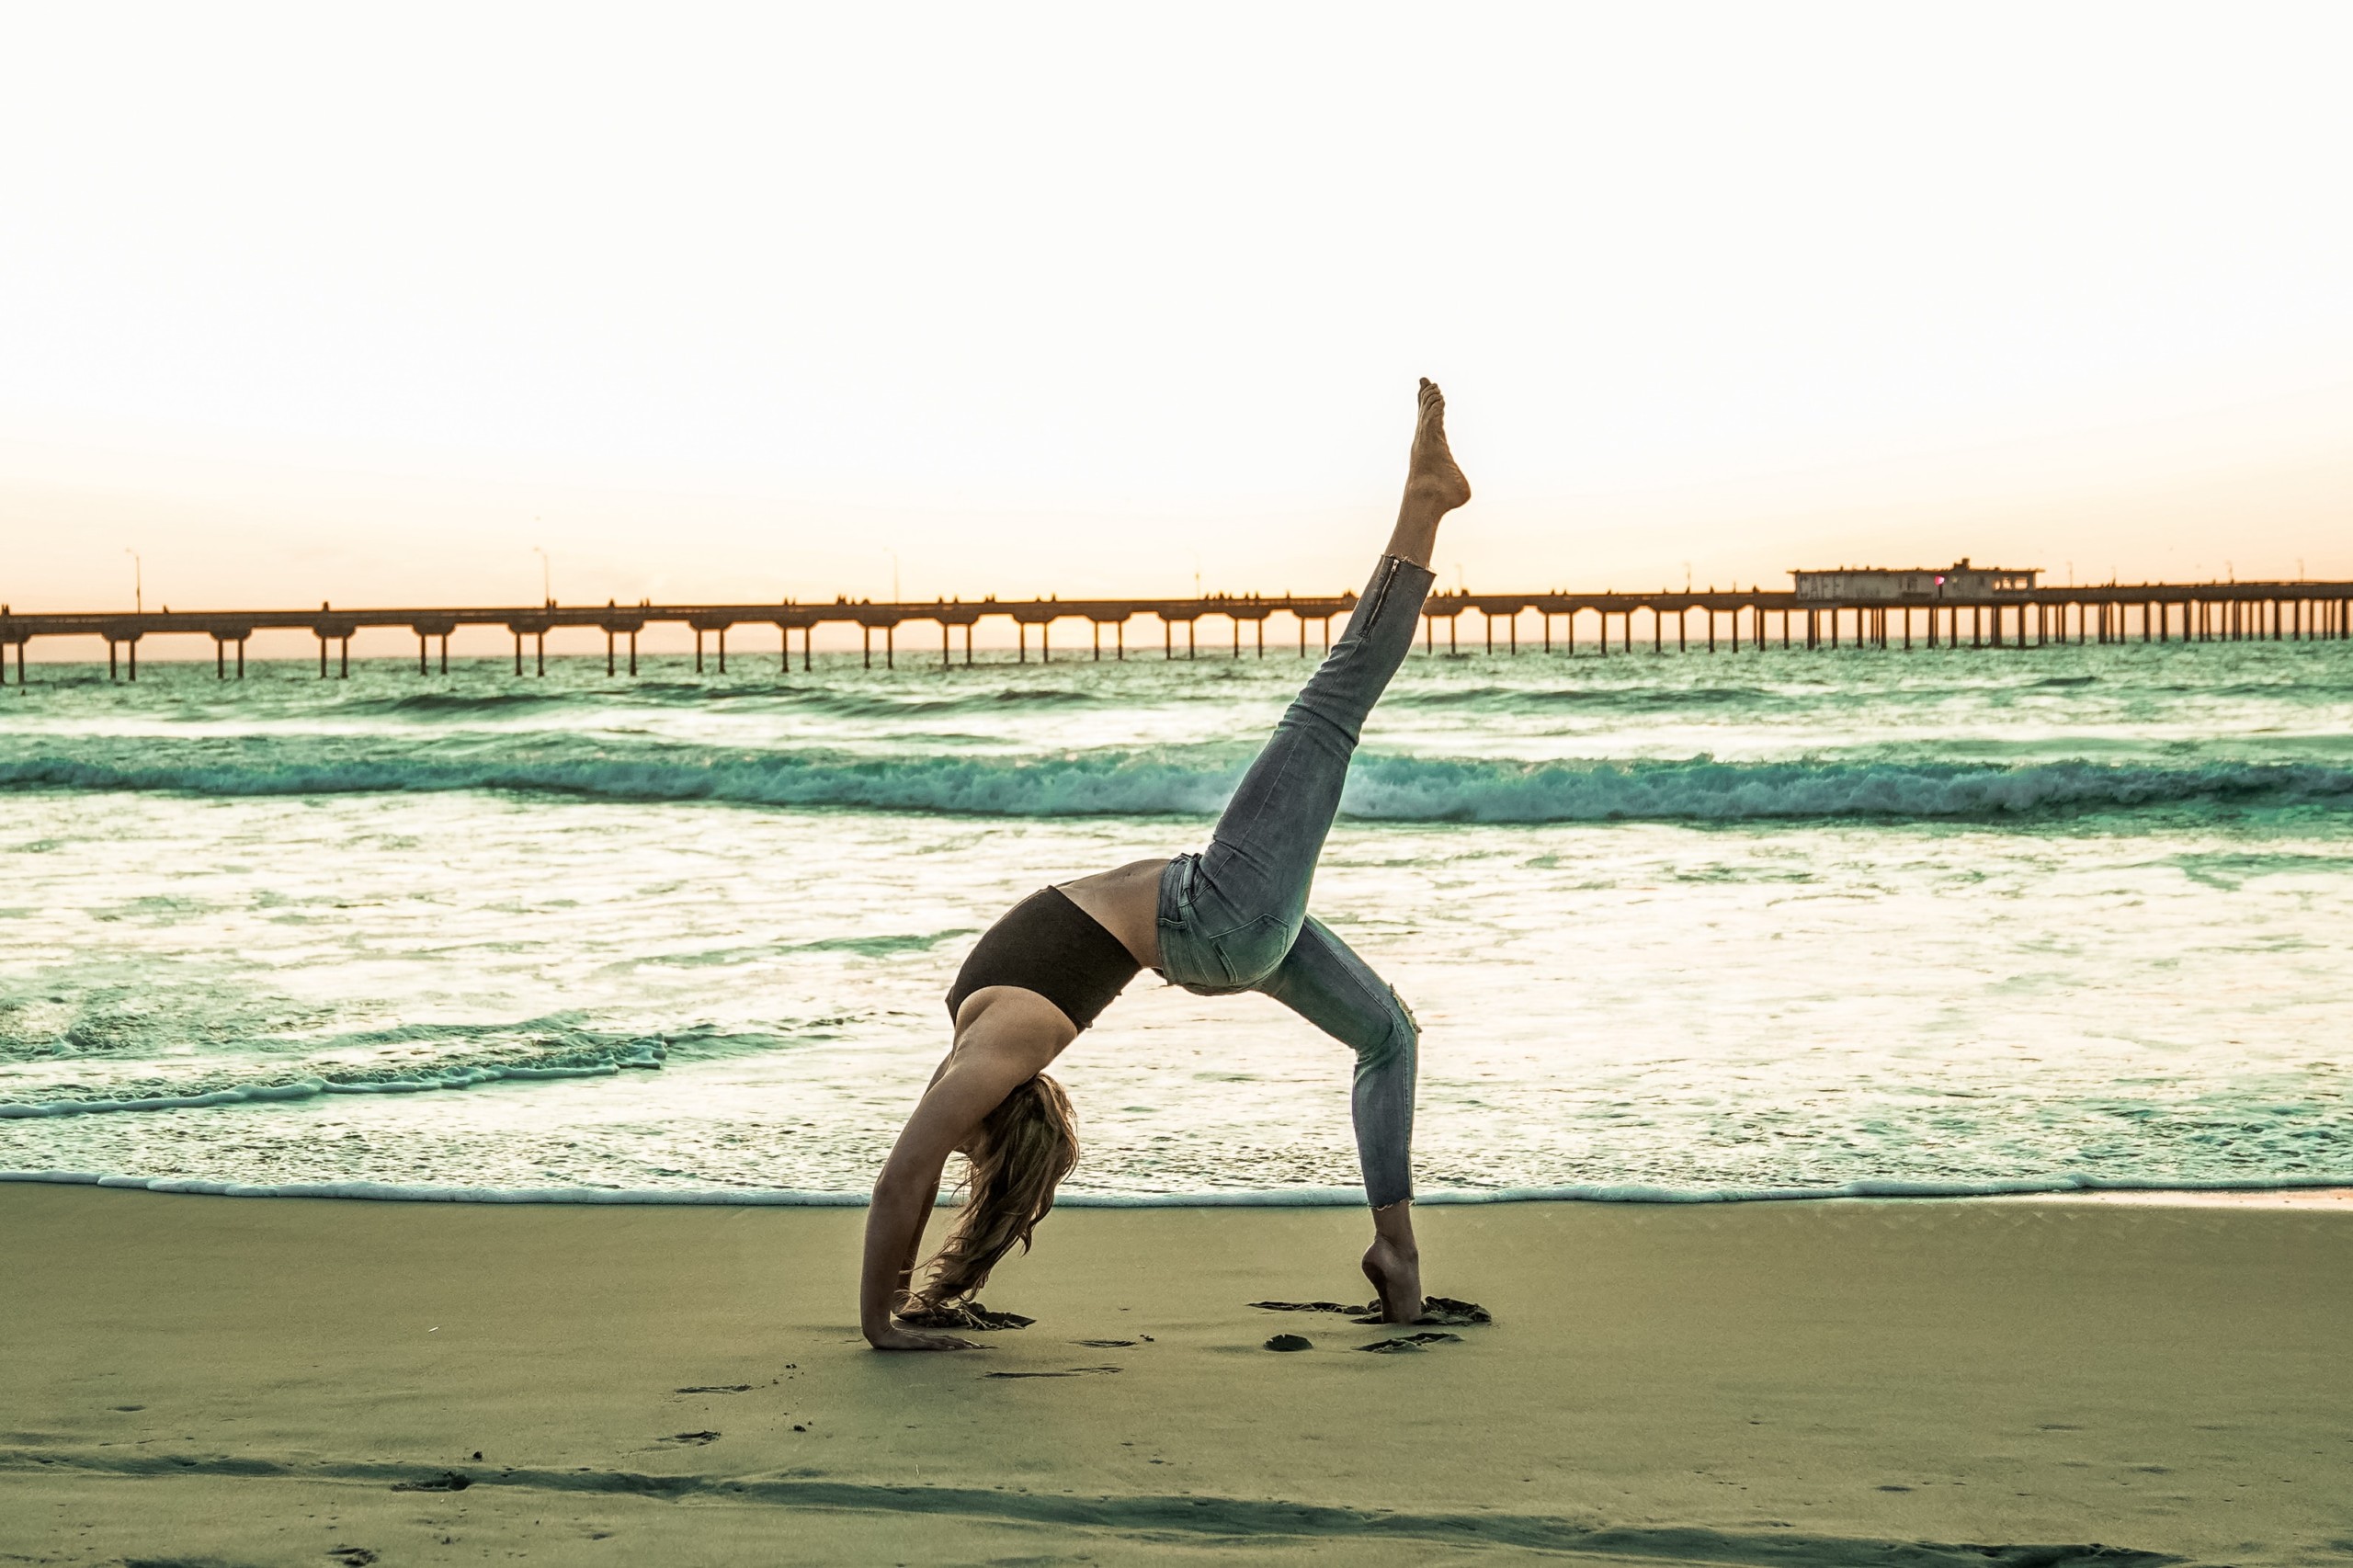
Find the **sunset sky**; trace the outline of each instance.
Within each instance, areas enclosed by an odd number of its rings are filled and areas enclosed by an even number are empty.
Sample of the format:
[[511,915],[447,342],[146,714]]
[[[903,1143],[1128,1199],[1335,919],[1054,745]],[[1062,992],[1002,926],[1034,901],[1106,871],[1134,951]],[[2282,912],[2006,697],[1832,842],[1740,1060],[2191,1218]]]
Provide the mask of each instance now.
[[2342,6],[14,6],[0,27],[0,597],[21,609],[129,607],[137,550],[150,605],[520,602],[540,597],[542,547],[560,599],[888,596],[940,594],[1336,590],[1358,579],[1393,509],[1417,374],[1443,381],[1477,500],[1440,542],[1442,578],[1493,588],[1776,582],[1792,566],[1989,561],[2093,578],[2353,574],[2353,214],[2343,194],[2353,11]]

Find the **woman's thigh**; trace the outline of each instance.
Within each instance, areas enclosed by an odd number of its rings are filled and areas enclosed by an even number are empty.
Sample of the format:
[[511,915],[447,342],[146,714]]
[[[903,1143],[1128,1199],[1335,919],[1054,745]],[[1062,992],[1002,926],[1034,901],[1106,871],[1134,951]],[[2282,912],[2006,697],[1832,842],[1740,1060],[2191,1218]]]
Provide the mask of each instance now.
[[1271,914],[1295,932],[1304,913],[1314,868],[1337,810],[1363,723],[1409,649],[1431,577],[1427,570],[1384,555],[1353,612],[1347,631],[1313,673],[1228,801],[1199,868],[1201,884],[1247,921]]

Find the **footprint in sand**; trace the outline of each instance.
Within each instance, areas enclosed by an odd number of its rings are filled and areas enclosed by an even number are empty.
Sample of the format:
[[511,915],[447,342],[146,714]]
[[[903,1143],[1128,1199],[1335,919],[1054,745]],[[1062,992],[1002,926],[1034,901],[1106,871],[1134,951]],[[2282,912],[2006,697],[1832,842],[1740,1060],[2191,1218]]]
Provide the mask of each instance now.
[[1410,1335],[1389,1338],[1359,1346],[1359,1350],[1376,1353],[1394,1353],[1419,1352],[1427,1345],[1441,1343],[1463,1343],[1461,1335],[1443,1332],[1427,1332]]
[[[1491,1324],[1493,1315],[1480,1304],[1449,1298],[1427,1297],[1414,1324],[1445,1327]],[[1320,1301],[1262,1301],[1246,1303],[1255,1309],[1290,1312],[1313,1312],[1341,1314],[1358,1324],[1370,1324],[1381,1322],[1380,1302],[1359,1305]]]
[[984,1332],[1025,1328],[1037,1320],[1018,1313],[994,1312],[975,1301],[897,1315],[899,1321],[908,1326],[926,1329],[958,1329]]
[[1370,1310],[1364,1306],[1320,1301],[1259,1301],[1245,1304],[1256,1309],[1290,1312],[1317,1312],[1342,1314],[1355,1314]]

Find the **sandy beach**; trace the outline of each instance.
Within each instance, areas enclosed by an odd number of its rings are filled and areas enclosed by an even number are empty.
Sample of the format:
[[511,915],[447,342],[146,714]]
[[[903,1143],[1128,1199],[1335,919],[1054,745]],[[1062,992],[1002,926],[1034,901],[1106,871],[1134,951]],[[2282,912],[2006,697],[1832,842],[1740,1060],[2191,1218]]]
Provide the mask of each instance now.
[[[1702,1206],[1500,1205],[1426,1211],[1431,1289],[1486,1304],[1496,1321],[1409,1354],[1361,1354],[1387,1333],[1328,1314],[1254,1310],[1259,1300],[1349,1299],[1361,1215],[1333,1210],[1067,1210],[1049,1221],[1037,1255],[1005,1267],[987,1300],[1040,1320],[970,1355],[881,1357],[863,1347],[850,1309],[858,1210],[500,1206],[235,1199],[17,1184],[0,1187],[0,1295],[11,1351],[0,1363],[0,1561],[49,1563],[1258,1562],[1447,1562],[1530,1559],[1737,1563],[2325,1562],[2353,1558],[2352,1216],[2340,1200],[2271,1206],[2045,1201],[1847,1201]],[[1260,1347],[1277,1332],[1309,1335],[1315,1349],[1285,1356]]]

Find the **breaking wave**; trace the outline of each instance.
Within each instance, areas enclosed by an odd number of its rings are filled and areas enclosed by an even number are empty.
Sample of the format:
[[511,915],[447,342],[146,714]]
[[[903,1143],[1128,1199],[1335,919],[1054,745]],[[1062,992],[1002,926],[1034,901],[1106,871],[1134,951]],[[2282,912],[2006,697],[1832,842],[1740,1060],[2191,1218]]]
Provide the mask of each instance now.
[[[156,741],[94,737],[0,759],[0,789],[166,792],[226,797],[479,790],[627,801],[707,801],[783,808],[832,807],[958,815],[1029,817],[1212,815],[1223,805],[1251,756],[1245,746],[1184,746],[1016,756],[708,747],[606,737],[499,735],[424,750],[365,739],[316,736]],[[1867,760],[1535,762],[1363,753],[1356,761],[1342,810],[1358,820],[1473,824],[1833,819],[1998,819],[2182,808],[2353,810],[2353,768],[2319,762],[2211,761],[2189,766],[2063,759],[2009,763],[1877,758]]]

